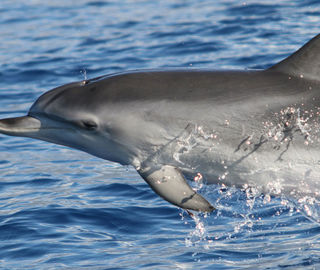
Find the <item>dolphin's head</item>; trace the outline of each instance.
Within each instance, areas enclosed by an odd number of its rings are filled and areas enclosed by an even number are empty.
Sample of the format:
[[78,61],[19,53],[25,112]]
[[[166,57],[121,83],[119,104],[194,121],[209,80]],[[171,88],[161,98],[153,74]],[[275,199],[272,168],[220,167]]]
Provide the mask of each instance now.
[[82,81],[61,86],[45,93],[33,104],[26,116],[21,117],[4,119],[0,120],[0,133],[16,136],[28,137],[63,145],[84,151],[96,156],[123,164],[132,164],[132,161],[134,149],[131,149],[122,137],[124,132],[120,133],[115,124],[121,122],[121,119],[114,119],[116,114],[112,112],[112,108],[108,109],[108,105],[112,106],[101,93],[106,91],[94,92],[93,86],[88,86],[89,83]]

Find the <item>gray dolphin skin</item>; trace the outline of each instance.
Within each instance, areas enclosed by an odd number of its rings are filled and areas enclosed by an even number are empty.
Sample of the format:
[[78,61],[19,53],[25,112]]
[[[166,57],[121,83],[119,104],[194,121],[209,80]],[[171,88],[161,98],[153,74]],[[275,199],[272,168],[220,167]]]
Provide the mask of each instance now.
[[288,58],[266,70],[241,71],[181,70],[143,70],[109,75],[64,85],[42,94],[32,106],[26,116],[0,120],[0,132],[7,135],[28,137],[63,145],[84,151],[98,157],[125,165],[132,165],[156,193],[169,202],[184,209],[206,212],[210,212],[215,209],[206,199],[191,188],[186,179],[230,186],[255,189],[259,192],[271,194],[287,194],[291,196],[316,196],[320,194],[320,147],[320,34]]

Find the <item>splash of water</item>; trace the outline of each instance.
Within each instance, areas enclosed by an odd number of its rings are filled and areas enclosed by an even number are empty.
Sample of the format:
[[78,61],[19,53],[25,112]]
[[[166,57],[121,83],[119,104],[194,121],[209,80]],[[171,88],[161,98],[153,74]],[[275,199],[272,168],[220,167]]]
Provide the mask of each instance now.
[[[233,238],[240,233],[249,233],[256,230],[256,226],[263,223],[266,218],[275,218],[275,225],[281,215],[302,215],[315,222],[320,223],[320,200],[313,196],[296,196],[295,199],[283,194],[286,183],[285,174],[278,174],[277,167],[265,168],[257,173],[256,177],[264,177],[263,173],[272,172],[270,181],[265,184],[264,189],[258,189],[249,185],[243,185],[242,190],[231,187],[226,187],[223,183],[225,179],[229,177],[229,168],[221,159],[221,168],[225,169],[219,176],[220,185],[207,186],[201,171],[195,171],[192,185],[195,190],[203,194],[218,210],[210,215],[195,214],[191,215],[193,228],[184,241],[186,246],[200,246],[208,248],[214,245],[215,241],[223,237]],[[276,162],[285,162],[285,154],[291,145],[292,141],[297,138],[297,143],[302,143],[301,147],[308,146],[320,140],[319,132],[320,128],[318,121],[320,114],[320,108],[307,109],[301,104],[285,108],[274,114],[270,121],[264,122],[264,129],[261,136],[253,135],[247,137],[244,141],[240,143],[240,147],[250,148],[265,142],[270,143],[270,149],[279,150],[280,156]],[[209,146],[213,149],[218,145],[223,143],[223,137],[214,131],[208,130],[201,126],[192,126],[194,127],[178,139],[178,143],[171,149],[174,154],[174,159],[183,165],[183,158],[186,153],[196,152],[196,148],[202,145]],[[235,221],[232,230],[221,232],[210,231],[212,223],[219,215],[224,216],[226,211]],[[262,214],[265,210],[270,216],[266,217]],[[289,171],[295,164],[288,164]],[[186,218],[181,214],[183,220],[187,223]],[[199,150],[199,154],[204,153]]]
[[80,69],[80,74],[82,74],[85,82],[87,79],[87,72],[85,68],[84,67],[81,71]]
[[[190,216],[185,210],[180,213],[181,218],[186,225],[191,225],[191,229],[185,239],[185,247],[192,247],[208,249],[218,246],[221,239],[226,239],[233,241],[242,234],[258,233],[260,225],[269,224],[271,219],[273,226],[270,230],[274,230],[277,226],[281,226],[281,217],[296,215],[296,216],[303,215],[313,222],[320,222],[320,202],[314,198],[306,196],[298,200],[293,200],[283,195],[279,196],[273,196],[270,194],[262,194],[254,188],[248,187],[241,190],[220,185],[201,186],[201,182],[198,186],[198,191],[208,198],[217,209],[217,210],[209,215],[198,213],[194,213]],[[227,222],[228,225],[224,226],[219,219],[226,216],[233,220],[233,222]]]

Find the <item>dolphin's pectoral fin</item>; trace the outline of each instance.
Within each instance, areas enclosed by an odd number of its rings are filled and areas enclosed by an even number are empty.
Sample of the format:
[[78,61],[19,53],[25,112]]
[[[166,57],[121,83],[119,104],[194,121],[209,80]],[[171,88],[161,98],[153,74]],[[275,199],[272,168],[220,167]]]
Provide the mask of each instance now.
[[204,198],[193,190],[188,184],[180,170],[173,166],[165,165],[161,166],[157,166],[153,164],[160,164],[169,157],[173,156],[175,153],[179,152],[180,145],[179,142],[187,140],[191,135],[195,128],[195,124],[189,124],[180,134],[154,154],[144,161],[137,171],[156,193],[164,199],[173,204],[184,209],[205,212],[212,212],[215,208]]
[[199,211],[204,212],[212,212],[215,208],[205,199],[200,195],[193,190],[188,184],[181,172],[176,168],[172,166],[166,165],[156,169],[152,168],[142,169],[138,170],[139,173],[155,192],[164,199],[171,203],[184,209]]

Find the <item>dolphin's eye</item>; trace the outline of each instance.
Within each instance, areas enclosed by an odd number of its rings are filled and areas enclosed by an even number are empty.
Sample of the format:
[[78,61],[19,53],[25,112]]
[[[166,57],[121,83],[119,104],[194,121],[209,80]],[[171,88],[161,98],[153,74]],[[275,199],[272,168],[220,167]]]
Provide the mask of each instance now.
[[94,130],[96,129],[98,125],[92,120],[83,120],[81,123],[83,127],[89,130]]

